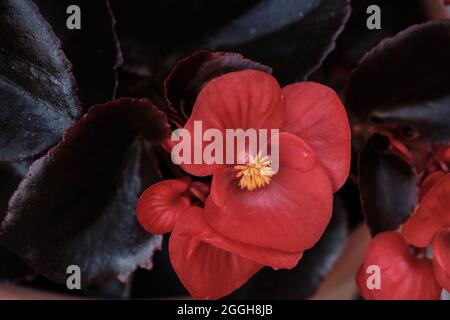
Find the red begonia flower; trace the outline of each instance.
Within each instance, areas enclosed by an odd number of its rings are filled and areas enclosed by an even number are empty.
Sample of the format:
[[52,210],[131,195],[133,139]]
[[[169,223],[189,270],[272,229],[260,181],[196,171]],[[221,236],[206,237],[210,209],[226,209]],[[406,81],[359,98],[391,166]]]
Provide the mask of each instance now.
[[[364,261],[359,270],[356,277],[356,282],[360,292],[364,299],[371,300],[440,300],[441,288],[434,278],[433,267],[431,261],[427,258],[417,258],[411,254],[407,244],[400,234],[393,232],[385,232],[377,235],[370,243],[366,252]],[[378,267],[380,279],[379,287],[371,286],[371,277],[375,276],[375,272],[370,267],[373,266]]]
[[450,227],[447,227],[440,230],[435,237],[433,241],[433,266],[435,274],[436,279],[441,286],[450,293]]
[[403,235],[409,243],[417,247],[426,247],[431,244],[433,238],[438,231],[442,228],[450,225],[450,174],[447,174],[438,181],[425,195],[416,211],[405,223],[403,229]]
[[[209,82],[200,93],[185,128],[194,136],[194,121],[202,121],[202,130],[217,129],[226,137],[226,129],[279,129],[280,164],[278,173],[270,177],[270,182],[258,188],[245,188],[237,175],[244,171],[243,166],[212,164],[182,164],[183,169],[192,174],[202,176],[213,175],[210,197],[212,201],[207,202],[204,216],[210,226],[225,237],[242,243],[294,253],[299,253],[310,248],[318,241],[330,219],[332,206],[332,193],[342,185],[348,175],[350,158],[350,130],[345,110],[336,94],[330,89],[318,84],[310,82],[288,86],[282,90],[276,80],[269,74],[253,70],[247,70],[225,74]],[[246,159],[248,168],[259,164],[257,159],[251,162],[251,157],[256,157],[245,150],[236,150],[239,157],[234,160]],[[206,142],[200,147],[205,148]]]
[[[350,130],[345,110],[336,94],[330,88],[311,82],[292,85],[282,89],[272,75],[254,70],[246,70],[222,75],[208,82],[199,94],[185,127],[195,139],[195,121],[201,121],[202,131],[214,129],[226,137],[226,129],[267,129],[268,133],[267,150],[279,149],[279,171],[273,171],[271,157],[252,150],[246,144],[241,151],[235,145],[233,164],[182,163],[181,167],[190,174],[197,176],[213,176],[209,195],[202,200],[204,207],[195,205],[186,193],[192,193],[192,183],[184,181],[167,181],[152,187],[143,195],[138,204],[138,215],[143,226],[148,230],[167,232],[173,229],[169,245],[169,251],[172,264],[181,281],[193,296],[199,298],[218,298],[228,294],[240,286],[265,265],[275,269],[295,267],[305,250],[310,248],[319,240],[331,218],[333,193],[341,187],[347,178],[350,162]],[[198,148],[202,154],[208,143],[204,141],[192,141],[191,150],[193,156]],[[276,145],[272,144],[271,134],[278,138]],[[223,155],[229,146],[224,142]],[[277,128],[278,132],[273,133],[269,130]]]

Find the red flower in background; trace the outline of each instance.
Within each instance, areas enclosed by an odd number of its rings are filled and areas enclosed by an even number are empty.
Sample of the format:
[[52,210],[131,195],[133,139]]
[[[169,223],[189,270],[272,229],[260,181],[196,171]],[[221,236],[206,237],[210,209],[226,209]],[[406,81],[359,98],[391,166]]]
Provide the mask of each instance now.
[[441,228],[450,227],[450,174],[447,174],[437,182],[423,198],[417,210],[406,222],[403,229],[403,234],[406,240],[411,244],[417,247],[426,247],[430,245],[435,235]]
[[431,189],[422,200],[418,209],[405,224],[403,230],[404,238],[411,244],[417,247],[424,248],[433,245],[433,264],[437,280],[441,286],[450,292],[450,174],[445,174]]
[[[385,232],[377,235],[370,243],[366,251],[364,261],[360,268],[356,277],[356,282],[359,290],[364,299],[369,300],[428,300],[439,299],[441,293],[441,289],[434,278],[431,260],[425,257],[417,257],[409,252],[408,245],[399,233],[393,232]],[[370,266],[379,266],[380,288],[370,288],[367,282],[371,273],[368,272]]]
[[207,83],[198,96],[191,115],[184,127],[192,133],[194,121],[202,121],[203,129],[217,128],[225,136],[225,129],[279,129],[279,171],[272,171],[270,158],[245,150],[236,150],[238,154],[246,160],[245,164],[225,165],[209,164],[181,165],[185,171],[195,176],[213,176],[209,195],[199,192],[192,182],[184,180],[165,181],[151,187],[142,195],[137,208],[139,220],[147,231],[172,232],[169,245],[171,262],[181,281],[195,298],[217,298],[227,295],[239,287],[264,266],[292,269],[298,262],[304,251],[312,247],[320,239],[331,217],[333,193],[341,187],[348,175],[350,160],[350,130],[345,110],[335,92],[322,85],[310,82],[300,83],[281,88],[273,77],[266,73],[252,70],[227,73]]
[[[450,292],[450,174],[446,174],[437,181],[423,197],[417,210],[403,225],[402,235],[395,232],[387,232],[377,235],[371,242],[367,250],[364,262],[357,276],[357,285],[364,299],[440,299],[442,287]],[[369,265],[379,265],[381,273],[382,284],[380,289],[368,289],[366,282],[368,275],[366,271]],[[428,246],[432,246],[433,259],[426,258]],[[410,251],[409,245],[413,246]]]

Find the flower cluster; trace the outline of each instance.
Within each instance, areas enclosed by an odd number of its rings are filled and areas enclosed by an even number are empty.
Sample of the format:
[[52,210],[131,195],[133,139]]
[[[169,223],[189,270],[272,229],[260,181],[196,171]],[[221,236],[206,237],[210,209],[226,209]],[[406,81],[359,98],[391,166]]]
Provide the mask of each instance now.
[[[421,200],[417,209],[403,225],[401,234],[394,231],[380,233],[372,240],[366,252],[365,258],[356,278],[359,291],[365,299],[431,299],[435,300],[440,299],[442,288],[450,292],[450,212],[449,208],[450,190],[450,174],[442,172],[445,168],[444,163],[446,152],[438,152],[428,163],[425,176],[420,186]],[[370,266],[376,266],[380,267],[381,284],[380,288],[370,288],[367,283],[369,275],[367,271]],[[440,164],[437,168],[434,164]]]
[[244,159],[243,163],[227,164],[180,164],[187,176],[157,183],[145,191],[137,205],[137,216],[142,226],[150,233],[171,233],[169,244],[170,259],[173,267],[183,284],[194,297],[211,299],[223,297],[239,287],[264,266],[289,269],[297,265],[304,251],[312,247],[321,237],[331,218],[333,195],[344,183],[349,172],[350,156],[350,131],[346,112],[338,96],[328,87],[312,82],[297,83],[281,88],[273,76],[265,72],[254,70],[242,70],[221,75],[206,83],[198,95],[184,129],[193,132],[194,122],[201,121],[204,129],[217,129],[224,135],[227,129],[278,129],[279,168],[276,172],[272,170],[270,156],[255,152],[244,146],[235,152],[236,158]]

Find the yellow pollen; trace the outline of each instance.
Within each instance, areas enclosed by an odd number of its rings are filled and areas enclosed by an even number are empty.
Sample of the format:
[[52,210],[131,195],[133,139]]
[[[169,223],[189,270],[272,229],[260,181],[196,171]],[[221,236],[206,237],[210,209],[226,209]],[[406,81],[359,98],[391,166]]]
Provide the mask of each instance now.
[[263,187],[269,184],[274,173],[272,169],[272,162],[269,156],[262,157],[261,153],[259,153],[254,157],[250,156],[249,163],[245,165],[238,165],[233,168],[239,171],[235,177],[240,178],[239,185],[241,189],[248,189],[250,192],[258,188]]

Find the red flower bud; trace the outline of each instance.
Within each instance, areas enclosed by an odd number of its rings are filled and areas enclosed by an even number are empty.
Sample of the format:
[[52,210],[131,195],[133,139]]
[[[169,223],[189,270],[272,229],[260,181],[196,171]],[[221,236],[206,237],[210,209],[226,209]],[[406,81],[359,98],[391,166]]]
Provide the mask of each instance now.
[[176,220],[180,214],[191,206],[191,200],[185,193],[190,185],[190,179],[180,179],[176,180],[167,180],[156,183],[147,189],[140,197],[137,204],[137,217],[140,224],[147,232],[155,234],[164,234],[172,231],[175,225]]

